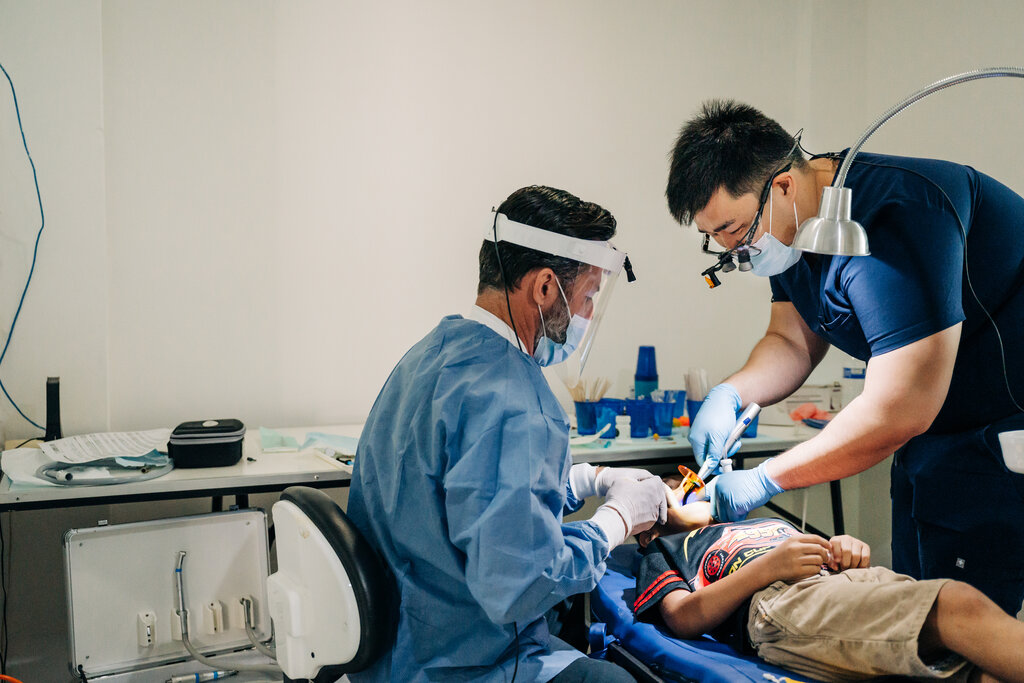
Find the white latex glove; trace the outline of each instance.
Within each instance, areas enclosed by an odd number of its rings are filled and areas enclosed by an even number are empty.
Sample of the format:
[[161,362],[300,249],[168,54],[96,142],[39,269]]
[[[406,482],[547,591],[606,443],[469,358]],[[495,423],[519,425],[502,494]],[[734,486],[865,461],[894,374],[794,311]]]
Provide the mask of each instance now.
[[597,471],[598,467],[585,463],[579,463],[571,466],[569,476],[569,485],[575,497],[581,501],[592,496],[597,495],[596,483]]
[[609,488],[619,479],[640,480],[651,478],[656,476],[646,470],[637,468],[598,467],[584,463],[577,463],[570,468],[569,483],[573,493],[578,500],[583,500],[592,496],[605,497]]
[[597,496],[606,497],[608,491],[615,482],[622,480],[630,480],[641,481],[652,478],[657,476],[644,469],[634,468],[606,467],[597,473],[595,480],[595,491]]
[[640,481],[629,479],[622,479],[614,483],[607,492],[605,504],[600,508],[610,508],[618,513],[624,523],[626,536],[634,535],[648,529],[656,523],[663,524],[667,521],[668,502],[663,482],[657,476]]

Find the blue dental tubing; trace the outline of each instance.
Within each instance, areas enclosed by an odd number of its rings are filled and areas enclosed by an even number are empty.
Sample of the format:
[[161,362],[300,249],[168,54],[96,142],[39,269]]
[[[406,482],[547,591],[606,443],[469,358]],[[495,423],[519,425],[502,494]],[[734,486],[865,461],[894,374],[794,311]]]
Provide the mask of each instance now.
[[[39,243],[45,224],[45,218],[35,165],[27,146],[13,82],[5,68],[0,63],[0,69],[8,81],[12,94],[15,111],[24,148],[31,167],[40,212],[41,222],[35,241],[32,260],[29,273],[16,310],[11,323],[7,338],[0,356],[0,367],[1,367],[11,341],[13,334],[34,270],[37,258]],[[10,395],[0,379],[0,389],[11,404],[21,416],[31,424],[41,430],[45,430],[43,426],[34,421],[25,414]]]

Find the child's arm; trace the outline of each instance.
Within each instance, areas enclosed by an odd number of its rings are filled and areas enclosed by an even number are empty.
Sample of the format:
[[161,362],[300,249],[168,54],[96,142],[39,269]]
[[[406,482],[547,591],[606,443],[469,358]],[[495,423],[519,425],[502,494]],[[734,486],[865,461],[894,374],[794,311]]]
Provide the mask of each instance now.
[[778,580],[794,581],[815,575],[830,560],[831,544],[816,535],[797,535],[787,539],[760,558],[755,559],[732,574],[696,591],[675,590],[666,595],[659,606],[662,617],[673,633],[682,638],[694,638],[718,626],[748,598],[756,592]]
[[636,539],[640,546],[646,548],[649,543],[659,536],[666,536],[671,534],[691,531],[706,526],[711,523],[710,502],[703,501],[681,505],[677,502],[670,504],[674,499],[670,499],[670,503],[667,512],[667,520],[665,524],[656,524],[646,531],[636,535]]

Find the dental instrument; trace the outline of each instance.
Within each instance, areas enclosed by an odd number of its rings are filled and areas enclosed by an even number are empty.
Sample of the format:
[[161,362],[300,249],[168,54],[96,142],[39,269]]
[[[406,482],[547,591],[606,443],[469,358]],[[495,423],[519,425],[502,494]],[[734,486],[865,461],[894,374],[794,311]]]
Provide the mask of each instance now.
[[752,401],[742,412],[724,444],[718,460],[713,462],[709,457],[698,472],[698,477],[706,482],[709,475],[716,465],[720,465],[723,472],[732,472],[732,460],[728,456],[729,452],[733,445],[760,412],[760,406]]
[[238,672],[234,670],[216,670],[214,671],[200,672],[192,674],[176,675],[168,679],[166,683],[197,683],[218,680],[236,675]]

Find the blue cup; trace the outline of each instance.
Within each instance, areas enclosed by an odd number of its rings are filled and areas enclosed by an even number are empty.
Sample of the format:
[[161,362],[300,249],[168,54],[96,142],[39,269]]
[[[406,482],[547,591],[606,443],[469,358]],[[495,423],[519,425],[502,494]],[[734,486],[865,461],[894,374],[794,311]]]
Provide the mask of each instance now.
[[742,434],[740,438],[756,438],[757,434],[757,430],[759,415],[757,415],[751,423],[747,427]]
[[577,422],[577,433],[580,435],[592,435],[597,433],[597,402],[575,402],[575,406]]
[[672,420],[676,404],[674,401],[657,401],[653,403],[653,427],[654,433],[660,436],[671,436],[673,427]]
[[658,378],[655,355],[655,348],[652,346],[639,346],[637,366],[634,379],[635,383],[634,390],[636,398],[641,398],[658,389]]
[[599,402],[601,406],[610,408],[614,411],[616,415],[627,415],[626,407],[626,403],[625,399],[607,398],[601,398]]
[[649,400],[645,399],[626,399],[627,411],[630,417],[630,434],[632,438],[643,438],[647,437],[653,418],[654,403]]
[[704,400],[692,400],[686,399],[686,407],[691,426]]
[[664,390],[664,397],[666,401],[675,401],[675,408],[673,414],[673,418],[679,418],[685,416],[686,406],[686,390]]
[[600,401],[596,411],[597,412],[596,431],[600,438],[614,439],[617,435],[616,421],[617,411]]

